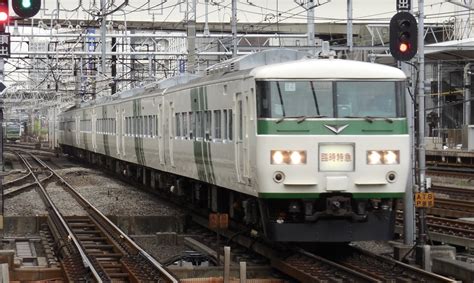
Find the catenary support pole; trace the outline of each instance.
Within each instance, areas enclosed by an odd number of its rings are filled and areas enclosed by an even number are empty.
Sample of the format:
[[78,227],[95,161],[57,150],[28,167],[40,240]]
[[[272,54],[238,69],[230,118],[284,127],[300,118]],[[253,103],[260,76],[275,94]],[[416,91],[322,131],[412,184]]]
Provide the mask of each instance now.
[[100,0],[102,18],[101,19],[101,70],[102,76],[105,76],[106,72],[106,44],[106,31],[107,33],[106,26],[106,0]]
[[347,40],[347,45],[349,49],[349,52],[352,52],[353,46],[353,9],[352,0],[347,0],[347,32],[346,30],[347,36],[346,34]]
[[237,40],[237,0],[232,0],[232,12],[231,23],[232,43],[232,57],[236,57],[237,55],[237,45],[238,47]]
[[[415,175],[416,173],[415,168],[416,164],[415,143],[414,135],[415,131],[414,106],[411,95],[409,93],[414,93],[414,90],[417,86],[413,83],[407,86],[406,102],[408,122],[410,151],[410,167],[409,176],[407,182],[406,192],[404,198],[404,243],[407,245],[413,245],[415,241],[415,215],[413,193],[413,189],[415,182]],[[408,64],[401,62],[401,68],[410,78],[415,78],[414,68]],[[409,81],[414,82],[414,80],[412,79]]]
[[196,0],[192,0],[187,2],[187,46],[188,52],[187,61],[188,59],[187,67],[187,71],[193,74],[196,70],[196,14]]
[[310,47],[310,52],[314,53],[316,51],[314,50],[315,44],[315,39],[314,14],[314,1],[312,0],[308,0],[306,10],[307,8],[307,42],[309,49]]

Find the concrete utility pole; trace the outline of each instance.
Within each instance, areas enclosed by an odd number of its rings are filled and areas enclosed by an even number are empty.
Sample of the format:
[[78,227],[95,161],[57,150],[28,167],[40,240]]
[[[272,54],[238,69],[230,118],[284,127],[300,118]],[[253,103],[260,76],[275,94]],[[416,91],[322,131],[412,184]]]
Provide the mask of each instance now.
[[[407,182],[407,189],[404,198],[404,229],[403,233],[404,237],[404,244],[411,246],[415,243],[416,225],[415,217],[416,217],[414,202],[414,186],[416,182],[416,150],[415,129],[416,97],[414,102],[407,91],[406,98],[407,114],[408,120],[410,152],[410,173]],[[401,61],[401,68],[405,73],[410,75],[411,80],[411,84],[406,86],[414,94],[417,87],[416,82],[413,78],[417,77],[416,71],[412,65]],[[409,12],[413,14],[413,6],[410,1],[410,8]]]
[[187,2],[187,39],[188,45],[187,43],[188,55],[187,57],[188,61],[187,66],[187,71],[194,74],[196,67],[196,6],[196,0],[188,1]]
[[349,49],[349,52],[352,52],[353,46],[353,11],[352,0],[347,0],[347,30],[346,34],[347,40],[347,45]]
[[106,70],[106,14],[106,0],[100,0],[101,10],[101,17],[102,15],[101,23],[101,72],[103,76],[105,76]]
[[236,57],[237,55],[237,0],[232,0],[232,15],[231,22],[232,42],[232,57]]
[[208,19],[208,12],[209,0],[205,0],[205,21],[203,34],[206,36],[209,36],[210,32],[209,30]]
[[471,84],[471,74],[470,70],[472,63],[467,63],[464,68],[463,80],[464,82],[464,102],[465,100],[464,107],[464,125],[470,125],[471,117],[471,100],[470,102],[471,96],[471,88],[470,90]]
[[314,48],[315,46],[315,36],[314,17],[315,17],[314,12],[314,0],[308,0],[306,10],[307,8],[307,43],[311,53],[315,52]]

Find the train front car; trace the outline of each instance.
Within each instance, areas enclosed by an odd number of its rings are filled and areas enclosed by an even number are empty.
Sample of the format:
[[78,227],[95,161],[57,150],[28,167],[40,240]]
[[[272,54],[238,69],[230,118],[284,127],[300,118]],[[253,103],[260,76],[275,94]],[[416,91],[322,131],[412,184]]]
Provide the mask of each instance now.
[[406,114],[405,95],[405,74],[398,69],[382,65],[353,61],[329,59],[309,59],[259,67],[251,72],[256,81],[257,133],[256,142],[256,157],[259,201],[267,237],[276,241],[315,242],[342,242],[368,240],[387,240],[393,238],[397,199],[401,199],[405,192],[409,168],[409,139]]

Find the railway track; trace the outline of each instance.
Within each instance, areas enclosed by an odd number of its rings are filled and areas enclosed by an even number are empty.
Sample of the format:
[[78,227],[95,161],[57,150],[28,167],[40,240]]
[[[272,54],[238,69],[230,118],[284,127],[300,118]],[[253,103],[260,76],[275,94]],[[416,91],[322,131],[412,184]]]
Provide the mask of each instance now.
[[[448,278],[431,273],[376,254],[346,245],[339,245],[326,252],[321,253],[317,250],[313,252],[298,248],[286,248],[280,246],[276,247],[264,242],[258,241],[242,234],[232,232],[228,230],[221,230],[219,233],[226,238],[230,239],[239,245],[269,259],[272,267],[289,276],[302,282],[455,282]],[[192,220],[208,230],[207,219],[194,215]],[[218,232],[213,230],[214,233]]]
[[[443,242],[455,245],[469,247],[474,247],[474,241],[471,239],[474,239],[474,221],[468,221],[455,219],[451,219],[428,215],[426,219],[428,229],[431,240],[436,241]],[[399,211],[397,214],[396,223],[398,231],[402,231],[401,227],[403,226],[403,212]]]
[[[49,217],[48,223],[54,237],[59,246],[59,252],[61,256],[61,265],[69,282],[179,282],[176,278],[148,254],[137,245],[115,225],[85,199],[69,184],[43,161],[32,154],[18,151],[18,156],[25,165],[33,178],[36,186],[47,208]],[[72,195],[75,200],[81,205],[88,215],[83,217],[63,217],[50,198],[43,184],[44,180],[40,180],[38,176],[46,174],[47,171],[51,175],[48,180],[53,179]],[[41,171],[34,168],[30,161],[36,162]]]
[[431,208],[427,210],[429,214],[434,215],[445,217],[454,218],[463,218],[474,217],[474,202],[465,200],[445,198],[435,198],[435,207]]
[[474,170],[472,169],[464,169],[461,167],[438,167],[434,166],[436,167],[429,167],[427,171],[427,175],[434,176],[448,177],[452,177],[466,179],[474,179]]
[[465,200],[470,199],[474,199],[474,189],[461,188],[449,186],[434,185],[430,190],[435,193],[439,194],[443,194],[449,196],[449,198],[454,199],[460,199]]

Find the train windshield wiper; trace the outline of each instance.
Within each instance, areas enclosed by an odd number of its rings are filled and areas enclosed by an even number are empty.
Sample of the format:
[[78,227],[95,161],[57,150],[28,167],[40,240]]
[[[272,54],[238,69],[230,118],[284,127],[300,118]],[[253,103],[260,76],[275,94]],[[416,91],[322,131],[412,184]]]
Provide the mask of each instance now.
[[324,118],[328,116],[322,115],[313,115],[311,116],[303,116],[299,118],[297,122],[298,124],[303,122],[304,121],[309,118]]
[[277,124],[282,122],[284,120],[288,118],[296,118],[300,119],[306,116],[283,116],[276,121]]
[[389,123],[393,123],[393,120],[387,117],[371,116],[344,116],[344,118],[362,118],[371,123],[375,120],[373,119],[383,119]]

